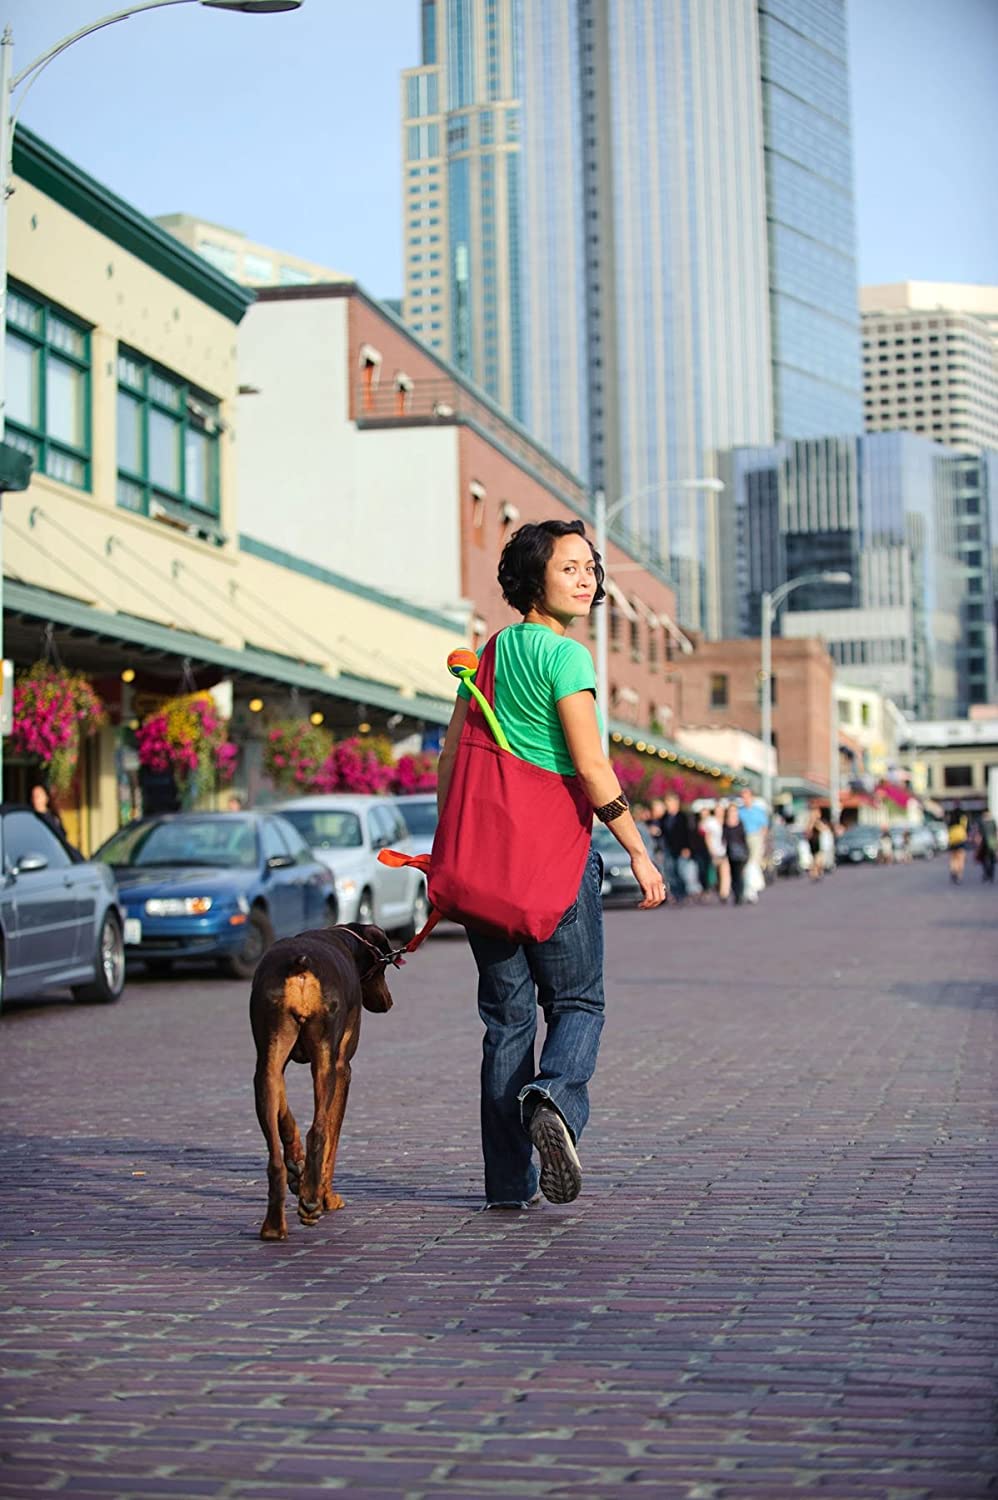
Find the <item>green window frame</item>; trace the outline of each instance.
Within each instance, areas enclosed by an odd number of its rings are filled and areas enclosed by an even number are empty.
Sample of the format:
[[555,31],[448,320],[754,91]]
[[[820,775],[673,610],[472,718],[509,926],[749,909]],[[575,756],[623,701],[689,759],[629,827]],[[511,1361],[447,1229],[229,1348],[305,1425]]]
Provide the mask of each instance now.
[[50,301],[42,299],[13,282],[7,298],[6,335],[7,401],[5,415],[7,442],[32,456],[35,471],[84,491],[91,490],[91,327]]
[[179,376],[124,345],[119,345],[117,363],[116,449],[117,453],[117,503],[120,508],[195,530],[216,541],[223,540],[218,524],[220,513],[220,402]]

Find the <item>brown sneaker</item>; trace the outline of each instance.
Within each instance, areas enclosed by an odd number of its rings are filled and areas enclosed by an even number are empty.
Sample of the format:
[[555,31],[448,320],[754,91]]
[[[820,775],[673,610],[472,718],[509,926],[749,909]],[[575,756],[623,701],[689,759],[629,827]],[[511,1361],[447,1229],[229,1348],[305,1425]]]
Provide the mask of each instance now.
[[529,1134],[539,1154],[541,1163],[540,1189],[546,1199],[553,1204],[565,1204],[574,1201],[581,1191],[582,1173],[580,1161],[567,1126],[555,1109],[540,1103],[534,1110],[529,1123]]

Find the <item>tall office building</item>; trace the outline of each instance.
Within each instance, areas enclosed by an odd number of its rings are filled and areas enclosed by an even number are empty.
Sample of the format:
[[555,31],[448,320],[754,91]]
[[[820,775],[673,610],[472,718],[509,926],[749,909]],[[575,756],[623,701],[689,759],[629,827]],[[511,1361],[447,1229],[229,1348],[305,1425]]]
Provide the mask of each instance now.
[[[859,431],[860,412],[843,0],[423,0],[423,66],[406,74],[406,320],[514,411],[550,449],[614,502],[629,497],[619,521],[669,561],[684,622],[717,635],[721,617],[718,497],[689,482],[712,476],[716,451],[821,431]],[[494,197],[476,209],[483,159],[502,155],[493,167]],[[471,185],[470,223],[454,207],[457,180]],[[487,144],[472,122],[489,115]],[[453,60],[456,49],[467,60],[462,78]],[[501,230],[492,203],[506,205]],[[436,250],[438,262],[413,259]]]
[[404,274],[403,317],[411,329],[481,386],[517,418],[522,417],[520,298],[520,130],[518,17],[520,0],[421,0],[422,64],[402,74]]
[[965,450],[998,449],[998,287],[910,282],[861,288],[865,421],[867,431],[904,430],[924,433],[936,441]]
[[801,438],[829,433],[856,434],[862,431],[862,391],[845,0],[758,0],[763,95],[775,434],[777,438]]
[[[849,573],[849,584],[814,581],[793,590],[779,614],[775,629],[786,636],[822,636],[849,681],[882,691],[902,707],[923,718],[965,712],[971,698],[964,629],[970,596],[958,488],[981,492],[987,481],[980,473],[957,475],[952,451],[912,434],[897,432],[854,438],[831,436],[721,454],[718,464],[727,487],[724,499],[726,572],[723,621],[726,634],[759,635],[762,597],[792,578],[828,570]],[[977,603],[983,603],[987,581],[982,568]]]

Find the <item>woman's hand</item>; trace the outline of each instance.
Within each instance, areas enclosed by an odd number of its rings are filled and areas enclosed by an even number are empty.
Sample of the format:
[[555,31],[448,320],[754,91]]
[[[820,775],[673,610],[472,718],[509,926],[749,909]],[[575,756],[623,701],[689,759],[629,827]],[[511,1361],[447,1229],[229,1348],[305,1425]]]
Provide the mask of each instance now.
[[631,869],[641,889],[642,899],[638,904],[638,909],[652,909],[662,904],[666,898],[666,889],[663,877],[644,848],[631,856]]

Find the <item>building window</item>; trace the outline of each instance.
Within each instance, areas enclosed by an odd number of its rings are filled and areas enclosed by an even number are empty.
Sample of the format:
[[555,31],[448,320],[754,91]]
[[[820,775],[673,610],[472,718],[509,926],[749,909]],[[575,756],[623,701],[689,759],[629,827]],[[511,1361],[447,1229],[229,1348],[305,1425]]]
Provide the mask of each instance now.
[[219,402],[133,351],[120,347],[118,359],[117,432],[118,504],[126,509],[187,525],[200,516],[220,516],[219,458],[220,419]]
[[7,437],[10,444],[31,455],[36,471],[82,489],[90,489],[90,331],[64,311],[12,287],[8,300],[6,344]]
[[973,767],[968,765],[948,765],[943,768],[943,784],[945,788],[951,789],[972,787],[974,783],[973,774]]
[[710,678],[710,709],[719,709],[728,707],[728,675],[724,673],[711,673]]

